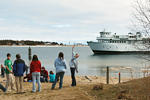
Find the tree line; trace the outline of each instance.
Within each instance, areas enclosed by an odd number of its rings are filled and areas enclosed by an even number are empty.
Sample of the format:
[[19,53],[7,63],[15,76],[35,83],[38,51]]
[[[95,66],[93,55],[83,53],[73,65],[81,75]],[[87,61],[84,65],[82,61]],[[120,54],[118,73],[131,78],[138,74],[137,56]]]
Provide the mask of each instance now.
[[24,40],[19,40],[21,41],[17,40],[0,40],[0,45],[63,45],[63,43],[60,43],[60,44],[56,42],[48,42],[38,41]]

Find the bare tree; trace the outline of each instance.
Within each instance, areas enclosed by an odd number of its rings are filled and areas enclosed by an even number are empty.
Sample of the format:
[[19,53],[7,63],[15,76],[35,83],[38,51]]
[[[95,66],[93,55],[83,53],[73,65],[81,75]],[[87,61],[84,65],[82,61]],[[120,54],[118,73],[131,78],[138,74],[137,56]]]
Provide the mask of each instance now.
[[[133,5],[133,14],[132,12],[133,18],[132,23],[133,27],[132,29],[137,32],[137,31],[141,33],[142,33],[143,36],[147,36],[150,37],[150,0],[135,0],[134,4]],[[146,38],[141,40],[146,41],[142,43],[144,44],[140,44],[144,46],[143,49],[148,49],[149,51],[150,47],[150,38]],[[139,57],[144,59],[146,64],[147,61],[148,62],[150,62],[150,56],[149,54],[147,55],[140,55]],[[143,69],[147,69],[148,72],[150,68],[149,66],[146,66],[148,67]],[[137,45],[139,45],[141,47],[138,43]],[[139,47],[137,46],[136,46],[137,48]]]
[[134,9],[133,16],[134,20],[132,22],[134,26],[134,28],[135,30],[140,32],[144,34],[142,35],[146,35],[150,36],[150,0],[136,0],[134,6],[133,5]]

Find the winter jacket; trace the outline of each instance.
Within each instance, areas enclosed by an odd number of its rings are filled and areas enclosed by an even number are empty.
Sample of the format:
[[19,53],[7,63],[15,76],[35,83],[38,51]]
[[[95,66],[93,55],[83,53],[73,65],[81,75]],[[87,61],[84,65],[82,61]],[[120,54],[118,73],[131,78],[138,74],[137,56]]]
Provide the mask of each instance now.
[[20,59],[17,60],[16,59],[13,65],[13,70],[14,76],[23,76],[24,73],[26,68],[24,60]]
[[73,57],[70,61],[69,63],[70,67],[71,68],[75,68],[78,72],[78,63],[77,58]]
[[30,73],[37,72],[41,72],[41,62],[39,61],[32,61],[30,65]]
[[65,72],[67,68],[66,65],[65,60],[63,60],[59,58],[58,57],[55,61],[54,65],[56,68],[56,73],[63,72]]

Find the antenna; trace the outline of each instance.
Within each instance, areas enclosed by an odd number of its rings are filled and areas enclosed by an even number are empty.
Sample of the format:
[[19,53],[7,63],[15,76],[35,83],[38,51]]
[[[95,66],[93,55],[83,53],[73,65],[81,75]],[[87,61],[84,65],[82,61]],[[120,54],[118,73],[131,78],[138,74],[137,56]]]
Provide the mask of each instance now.
[[105,28],[104,27],[103,32],[105,32]]

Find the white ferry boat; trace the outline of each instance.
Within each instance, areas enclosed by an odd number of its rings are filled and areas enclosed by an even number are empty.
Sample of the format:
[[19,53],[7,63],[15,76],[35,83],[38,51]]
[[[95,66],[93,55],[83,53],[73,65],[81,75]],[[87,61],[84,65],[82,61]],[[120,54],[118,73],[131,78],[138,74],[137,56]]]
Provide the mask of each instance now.
[[89,42],[87,42],[90,47],[95,54],[98,53],[104,54],[109,53],[107,54],[112,53],[140,53],[142,52],[146,53],[150,52],[150,38],[146,37],[143,37],[141,33],[139,32],[135,33],[137,34],[129,33],[127,34],[129,35],[117,35],[116,33],[112,34],[109,32],[108,32],[102,31],[104,32],[100,32],[100,37],[97,37],[97,42],[87,41]]

